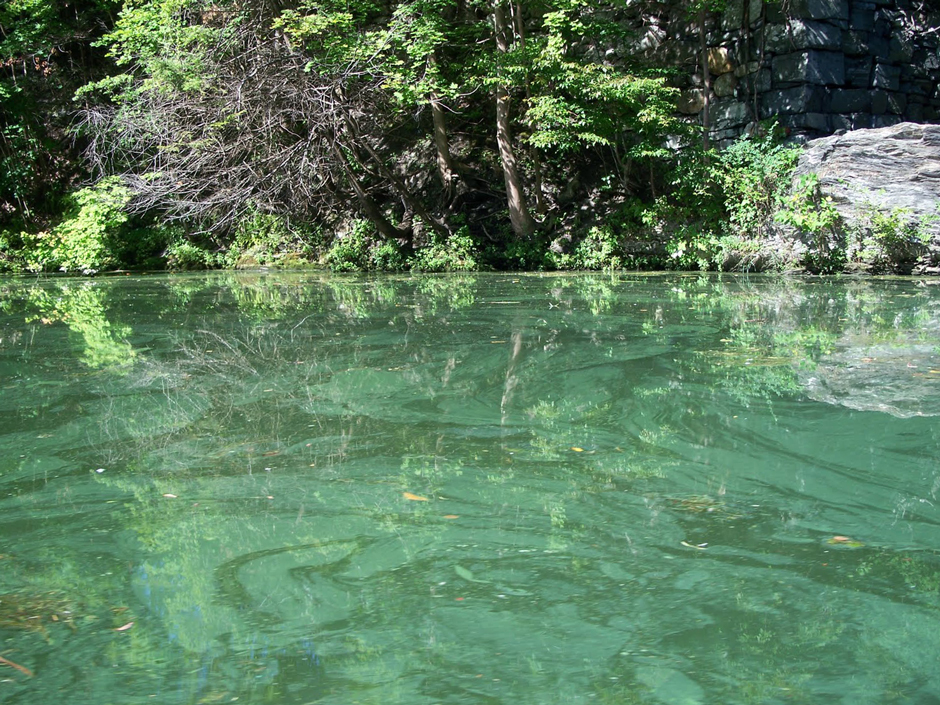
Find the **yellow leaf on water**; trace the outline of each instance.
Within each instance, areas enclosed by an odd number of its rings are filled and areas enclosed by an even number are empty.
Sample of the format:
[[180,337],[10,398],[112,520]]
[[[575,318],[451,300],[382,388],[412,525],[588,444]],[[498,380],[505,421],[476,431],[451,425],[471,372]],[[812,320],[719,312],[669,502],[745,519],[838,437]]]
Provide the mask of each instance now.
[[429,501],[429,499],[425,497],[408,492],[403,493],[404,498],[413,501]]

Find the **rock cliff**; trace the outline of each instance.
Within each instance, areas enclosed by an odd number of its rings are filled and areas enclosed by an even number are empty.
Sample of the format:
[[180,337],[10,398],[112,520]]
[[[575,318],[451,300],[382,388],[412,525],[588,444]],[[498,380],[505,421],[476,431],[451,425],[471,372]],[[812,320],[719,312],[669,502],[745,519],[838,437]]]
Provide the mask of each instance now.
[[843,221],[843,229],[849,236],[849,247],[871,236],[872,228],[881,227],[883,237],[886,228],[900,228],[912,238],[910,268],[939,273],[940,257],[940,126],[903,123],[886,128],[857,130],[810,141],[800,159],[795,174],[795,184],[805,175],[816,174],[821,197],[831,198]]

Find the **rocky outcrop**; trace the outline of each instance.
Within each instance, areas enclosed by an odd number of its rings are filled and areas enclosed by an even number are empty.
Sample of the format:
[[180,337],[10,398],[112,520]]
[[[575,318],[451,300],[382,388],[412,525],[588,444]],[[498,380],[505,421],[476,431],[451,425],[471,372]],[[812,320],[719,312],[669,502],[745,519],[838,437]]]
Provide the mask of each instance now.
[[848,246],[872,236],[871,229],[881,229],[873,235],[884,239],[890,228],[897,230],[900,236],[911,239],[912,267],[918,265],[924,273],[940,265],[940,126],[903,123],[892,127],[858,130],[810,141],[800,159],[795,175],[794,184],[807,175],[816,174],[821,198],[830,197],[843,221],[843,230],[850,235]]
[[841,215],[849,221],[855,220],[860,210],[873,207],[883,210],[903,209],[935,234],[940,235],[940,125],[903,124],[877,129],[862,129],[810,141],[801,157],[795,174],[796,178],[812,173],[817,175],[822,193],[832,197]]

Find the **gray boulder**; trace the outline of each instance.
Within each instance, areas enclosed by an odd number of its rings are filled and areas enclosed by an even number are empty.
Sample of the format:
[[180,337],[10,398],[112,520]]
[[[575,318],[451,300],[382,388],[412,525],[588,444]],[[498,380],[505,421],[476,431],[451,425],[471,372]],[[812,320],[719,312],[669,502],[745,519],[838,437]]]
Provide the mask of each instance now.
[[876,129],[862,129],[810,141],[800,158],[795,174],[795,178],[814,173],[818,176],[821,195],[830,196],[843,219],[850,224],[858,222],[860,217],[873,208],[888,212],[903,208],[912,220],[936,237],[940,239],[940,125],[902,124]]

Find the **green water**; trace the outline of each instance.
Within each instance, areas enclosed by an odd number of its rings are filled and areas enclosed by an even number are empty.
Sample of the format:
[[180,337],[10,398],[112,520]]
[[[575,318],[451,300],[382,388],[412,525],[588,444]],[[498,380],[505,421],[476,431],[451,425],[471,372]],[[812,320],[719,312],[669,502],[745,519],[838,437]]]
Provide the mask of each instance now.
[[679,275],[507,276],[346,279],[319,275],[219,274],[59,280],[0,280],[0,656],[34,675],[0,661],[0,702],[21,704],[370,703],[566,703],[938,703],[940,695],[940,282],[904,280],[827,281]]

